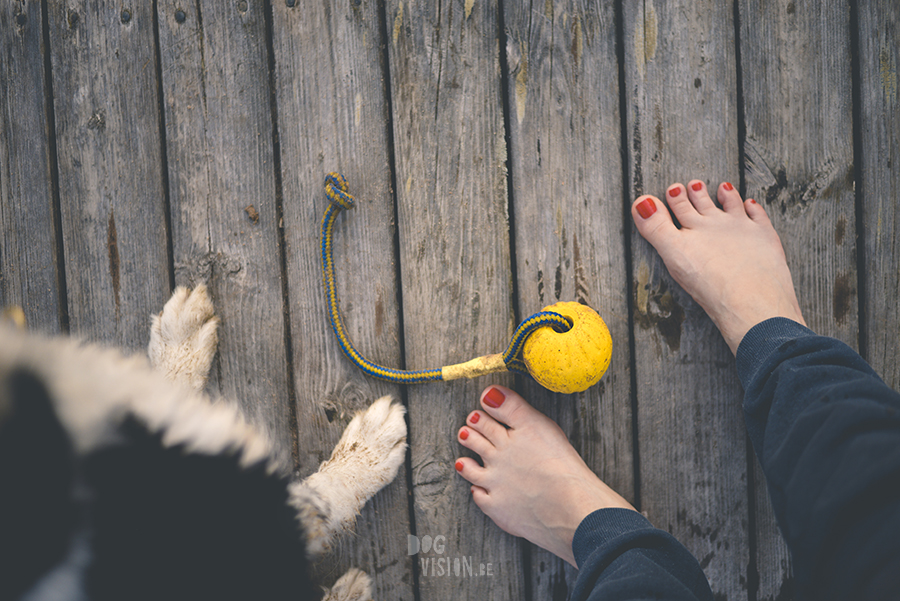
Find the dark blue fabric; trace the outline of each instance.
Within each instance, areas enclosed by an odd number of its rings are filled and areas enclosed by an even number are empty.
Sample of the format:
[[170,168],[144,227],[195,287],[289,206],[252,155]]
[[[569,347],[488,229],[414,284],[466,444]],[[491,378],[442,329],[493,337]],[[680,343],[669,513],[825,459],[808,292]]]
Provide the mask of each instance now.
[[[744,408],[749,436],[765,473],[776,517],[792,554],[797,600],[860,599],[900,599],[900,395],[888,388],[854,350],[837,340],[820,336],[790,320],[777,317],[755,326],[743,339],[737,351],[737,370],[745,390]],[[712,599],[712,594],[696,560],[669,533],[656,529],[638,513],[619,509],[603,509],[589,515],[576,530],[572,549],[580,570],[572,600]]]
[[737,352],[737,367],[745,392],[744,410],[752,444],[766,476],[774,512],[792,554],[797,599],[900,599],[900,394],[888,388],[865,361],[848,346],[836,340],[820,336],[788,319],[773,319],[756,326],[743,340]]
[[669,533],[653,527],[651,523],[639,513],[627,509],[612,508],[598,510],[585,517],[576,531],[573,542],[573,551],[579,571],[571,599],[596,601],[643,600],[704,601],[713,599],[708,583],[696,559]]

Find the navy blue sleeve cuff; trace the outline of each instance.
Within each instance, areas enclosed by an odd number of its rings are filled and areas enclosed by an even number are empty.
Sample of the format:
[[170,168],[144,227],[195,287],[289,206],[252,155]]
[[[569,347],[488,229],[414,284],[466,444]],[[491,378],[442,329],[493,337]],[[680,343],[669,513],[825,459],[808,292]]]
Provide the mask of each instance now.
[[573,553],[580,571],[571,595],[572,601],[613,601],[643,599],[666,599],[672,601],[712,601],[713,597],[709,584],[697,560],[669,533],[654,527],[644,516],[632,510],[617,508],[599,509],[587,516],[578,527],[573,538]]
[[762,322],[753,327],[744,337],[738,347],[736,355],[736,368],[743,387],[747,390],[767,358],[771,355],[782,345],[787,342],[798,338],[817,335],[812,330],[792,320],[780,317],[775,317]]
[[654,528],[652,524],[642,515],[636,511],[622,508],[608,508],[595,511],[584,518],[576,530],[573,540],[573,552],[578,568],[581,569],[585,561],[590,557],[591,553],[603,544],[620,535],[643,529]]

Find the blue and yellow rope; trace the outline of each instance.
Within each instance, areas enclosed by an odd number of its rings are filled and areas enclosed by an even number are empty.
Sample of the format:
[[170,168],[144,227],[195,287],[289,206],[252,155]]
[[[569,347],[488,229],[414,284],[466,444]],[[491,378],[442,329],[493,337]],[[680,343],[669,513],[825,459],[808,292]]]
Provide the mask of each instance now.
[[[514,333],[511,342],[504,353],[480,358],[462,364],[427,370],[409,371],[388,368],[369,361],[356,350],[349,338],[343,324],[336,287],[333,257],[333,231],[335,221],[341,210],[353,208],[355,203],[353,196],[349,194],[346,179],[338,173],[329,173],[325,179],[325,190],[330,203],[322,221],[321,245],[324,285],[332,330],[344,354],[365,373],[376,378],[399,383],[413,384],[437,380],[447,380],[459,377],[471,377],[504,369],[525,374],[529,373],[522,359],[522,349],[528,336],[536,329],[549,326],[560,332],[568,331],[572,324],[564,317],[557,313],[544,311],[536,313],[521,323]],[[471,364],[479,364],[474,369]]]

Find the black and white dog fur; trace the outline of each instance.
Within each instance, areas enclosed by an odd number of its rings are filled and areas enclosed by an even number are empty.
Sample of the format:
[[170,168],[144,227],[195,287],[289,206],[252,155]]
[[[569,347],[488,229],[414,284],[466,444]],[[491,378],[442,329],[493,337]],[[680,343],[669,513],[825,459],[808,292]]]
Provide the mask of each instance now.
[[[403,407],[385,396],[354,417],[331,455],[310,478],[291,483],[270,452],[269,443],[227,402],[212,402],[202,393],[217,344],[217,319],[204,285],[191,291],[180,287],[151,324],[150,361],[68,339],[45,339],[0,325],[0,600],[75,600],[322,599],[322,589],[309,581],[308,561],[329,549],[337,533],[353,524],[364,503],[395,477],[405,457],[406,433]],[[325,592],[324,600],[363,601],[371,599],[371,582],[365,573],[353,568]]]

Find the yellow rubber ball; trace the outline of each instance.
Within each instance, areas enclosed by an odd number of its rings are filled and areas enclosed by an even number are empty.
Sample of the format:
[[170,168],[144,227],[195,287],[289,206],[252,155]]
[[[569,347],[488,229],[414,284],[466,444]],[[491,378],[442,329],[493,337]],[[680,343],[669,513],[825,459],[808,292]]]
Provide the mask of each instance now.
[[567,394],[584,391],[598,382],[609,367],[612,350],[612,341],[610,333],[604,321],[591,307],[575,302],[561,302],[541,309],[561,314],[572,323],[571,329],[561,333],[548,326],[537,329],[526,340],[523,350],[523,358],[529,372],[536,381],[549,390]]

